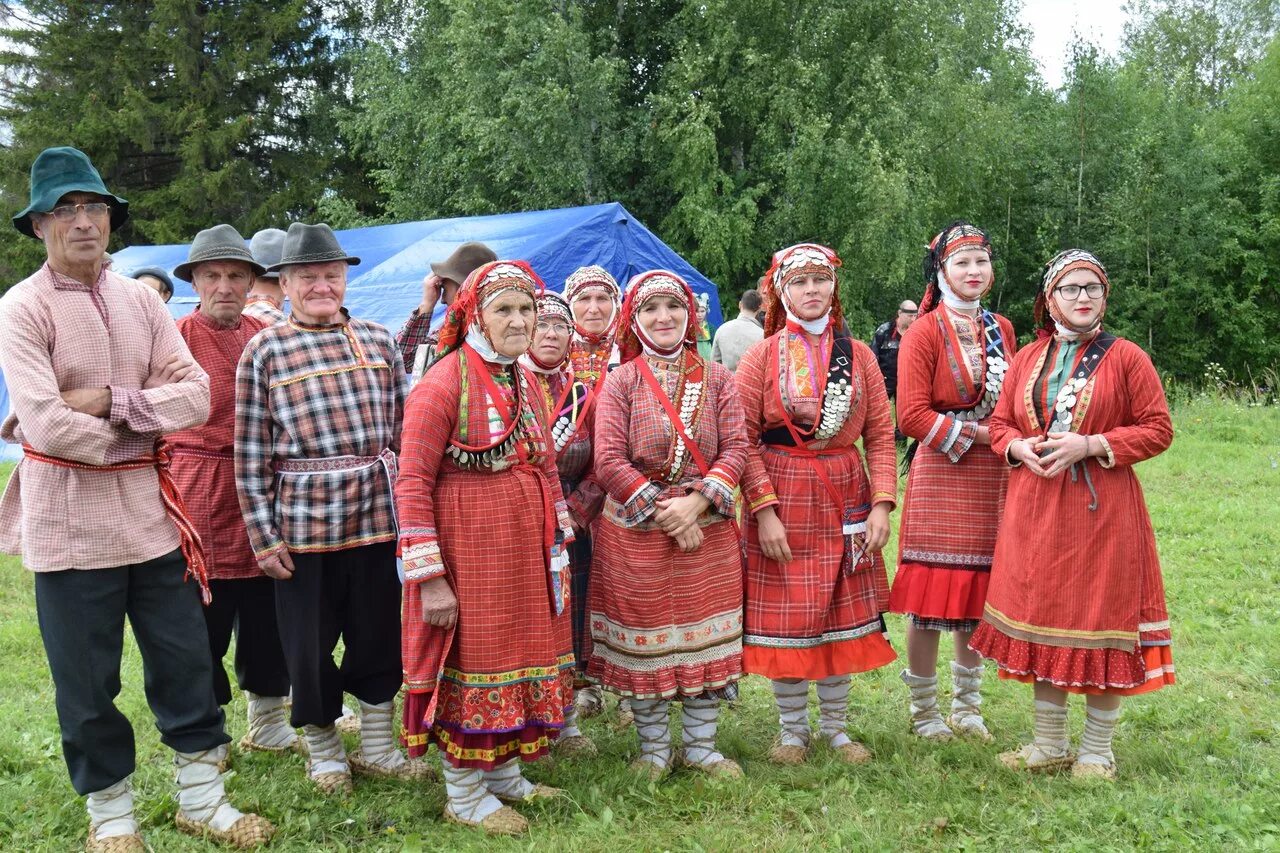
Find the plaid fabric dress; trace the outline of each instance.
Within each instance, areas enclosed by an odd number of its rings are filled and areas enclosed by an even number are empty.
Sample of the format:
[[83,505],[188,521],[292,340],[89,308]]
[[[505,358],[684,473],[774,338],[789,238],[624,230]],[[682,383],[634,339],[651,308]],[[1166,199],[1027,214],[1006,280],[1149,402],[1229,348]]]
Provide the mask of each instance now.
[[[819,455],[809,460],[788,447],[761,443],[761,432],[784,427],[784,416],[802,428],[814,422],[820,406],[816,401],[793,402],[786,389],[796,387],[795,369],[785,347],[794,333],[785,329],[748,349],[735,374],[735,384],[743,402],[747,439],[752,448],[742,483],[744,497],[751,510],[746,519],[744,670],[769,677],[815,679],[873,669],[891,662],[896,656],[886,638],[882,615],[888,608],[888,584],[883,558],[875,553],[869,564],[846,572],[847,552],[843,524],[846,509],[867,511],[874,503],[896,502],[897,472],[892,417],[876,359],[864,344],[853,340],[852,407],[840,431],[832,438],[808,443]],[[792,561],[784,566],[766,557],[760,548],[754,512],[773,505],[787,532]],[[838,506],[814,469],[819,466],[843,500]],[[871,469],[870,482],[856,443],[861,438]],[[825,372],[830,354],[829,338],[819,369]]]
[[[1084,461],[1085,471],[1044,479],[1019,466],[1010,474],[1007,513],[998,536],[983,620],[969,644],[982,655],[997,660],[1001,676],[1026,681],[1043,680],[1074,693],[1144,693],[1174,683],[1170,627],[1154,533],[1134,464],[1164,452],[1172,443],[1172,425],[1161,382],[1148,356],[1135,344],[1119,338],[1104,357],[1077,403],[1071,431],[1102,437],[1110,455]],[[1045,433],[1043,407],[1034,401],[1034,391],[1053,341],[1047,339],[1028,346],[1015,360],[991,425],[993,448],[1002,458],[1013,440]],[[1096,509],[1090,511],[1091,487],[1096,494]]]
[[[720,364],[706,364],[687,348],[676,363],[649,360],[652,371],[678,411],[689,382],[702,382],[688,432],[710,467],[705,478],[687,452],[675,463],[676,434],[662,405],[641,377],[638,358],[610,373],[595,413],[595,476],[608,494],[595,534],[590,606],[592,656],[588,665],[588,677],[620,695],[654,699],[732,693],[741,674],[742,576],[740,544],[734,525],[734,491],[748,454],[741,409],[730,373]],[[699,549],[686,555],[652,520],[658,500],[697,491],[707,497],[712,505],[699,521],[704,539]]]
[[[499,368],[464,348],[447,355],[432,366],[408,396],[397,498],[401,524],[400,545],[405,567],[402,644],[406,688],[405,731],[411,754],[420,755],[431,742],[453,766],[491,769],[515,758],[531,761],[545,754],[563,726],[564,712],[572,705],[574,664],[569,607],[557,614],[544,542],[549,526],[562,540],[569,523],[547,434],[547,415],[534,379],[525,368]],[[458,599],[457,625],[450,631],[424,624],[421,617],[421,583],[444,576]],[[509,441],[500,443],[491,466],[475,464],[475,454],[457,448],[490,446],[505,433],[501,416],[487,393],[481,370],[488,371],[508,407],[515,401],[512,381],[522,382],[516,425]]]
[[[978,423],[957,419],[949,413],[970,408],[979,402],[988,367],[983,357],[981,324],[953,314],[943,305],[913,323],[901,340],[898,361],[897,410],[900,431],[919,442],[907,481],[899,539],[899,567],[892,586],[890,611],[909,615],[918,627],[945,630],[973,630],[982,615],[997,531],[1003,508],[1008,467],[987,447],[973,445]],[[1008,360],[1015,348],[1013,327],[1004,317],[997,317]]]

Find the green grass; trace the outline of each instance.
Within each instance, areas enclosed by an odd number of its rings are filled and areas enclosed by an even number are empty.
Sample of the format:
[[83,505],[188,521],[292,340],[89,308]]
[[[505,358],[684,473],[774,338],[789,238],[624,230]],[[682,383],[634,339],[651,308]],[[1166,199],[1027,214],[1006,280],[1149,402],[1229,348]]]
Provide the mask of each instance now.
[[[238,756],[227,786],[238,805],[262,811],[281,827],[275,850],[555,849],[575,851],[881,849],[1266,849],[1280,847],[1280,606],[1280,410],[1199,399],[1178,407],[1174,447],[1140,469],[1162,554],[1180,684],[1125,704],[1115,743],[1122,776],[1115,785],[1078,786],[1068,778],[1024,778],[1001,770],[994,755],[1024,741],[1031,728],[1029,688],[989,679],[985,706],[997,743],[927,745],[906,734],[905,692],[894,665],[854,680],[850,729],[877,753],[875,763],[850,769],[821,752],[801,769],[775,768],[763,760],[776,726],[767,686],[754,677],[745,681],[741,705],[724,719],[721,748],[747,769],[742,783],[710,783],[684,772],[654,786],[629,779],[625,766],[635,749],[633,733],[612,731],[605,717],[585,724],[602,751],[596,759],[529,766],[528,776],[567,789],[568,799],[521,809],[533,822],[527,839],[496,841],[442,822],[443,786],[361,782],[351,799],[330,802],[311,790],[298,757]],[[60,751],[51,686],[35,620],[31,576],[6,557],[0,570],[0,850],[71,850],[82,844],[87,826],[82,803],[69,787]],[[139,816],[148,841],[159,851],[217,849],[179,835],[173,827],[172,769],[144,704],[139,657],[131,642],[126,649],[121,707],[136,724],[140,765],[135,780]],[[239,696],[228,711],[233,739],[244,733],[244,702]],[[1078,738],[1082,714],[1073,702],[1071,729]],[[895,645],[902,650],[901,619],[891,624]]]

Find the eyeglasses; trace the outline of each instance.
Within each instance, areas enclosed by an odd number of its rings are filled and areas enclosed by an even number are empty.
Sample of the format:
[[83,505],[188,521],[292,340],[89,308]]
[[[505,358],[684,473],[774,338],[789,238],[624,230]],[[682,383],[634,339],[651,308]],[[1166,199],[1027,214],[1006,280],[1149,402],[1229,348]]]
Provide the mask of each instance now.
[[1089,298],[1094,299],[1102,297],[1105,292],[1105,288],[1103,284],[1095,282],[1084,286],[1075,284],[1064,285],[1057,288],[1056,292],[1069,302],[1078,299],[1082,290],[1086,293]]
[[536,330],[543,332],[553,331],[563,335],[568,335],[571,331],[569,326],[563,323],[555,323],[544,321],[540,321],[536,323]]
[[59,205],[48,212],[57,220],[61,222],[73,222],[82,210],[92,219],[99,219],[107,215],[111,209],[109,204],[104,202],[91,202],[86,203]]

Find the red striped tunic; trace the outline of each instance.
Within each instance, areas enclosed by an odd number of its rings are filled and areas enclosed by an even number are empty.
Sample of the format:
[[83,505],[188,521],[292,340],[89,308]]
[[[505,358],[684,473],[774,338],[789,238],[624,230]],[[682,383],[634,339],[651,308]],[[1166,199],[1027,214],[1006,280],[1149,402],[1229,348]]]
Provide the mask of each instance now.
[[[1075,693],[1144,693],[1174,682],[1169,621],[1155,539],[1144,497],[1133,466],[1166,450],[1172,442],[1171,420],[1160,380],[1148,356],[1136,345],[1120,338],[1109,350],[1082,395],[1088,397],[1087,408],[1077,405],[1073,432],[1101,435],[1111,452],[1107,459],[1091,458],[1084,462],[1097,495],[1097,510],[1090,511],[1091,494],[1081,472],[1074,480],[1067,472],[1047,480],[1019,466],[1010,475],[1007,513],[1000,529],[983,621],[970,643],[976,651],[999,662],[1002,676],[1025,681],[1043,680]],[[1047,338],[1027,347],[1015,360],[991,425],[993,449],[1003,456],[1014,439],[1043,434],[1044,428],[1032,406],[1033,388],[1051,342]]]

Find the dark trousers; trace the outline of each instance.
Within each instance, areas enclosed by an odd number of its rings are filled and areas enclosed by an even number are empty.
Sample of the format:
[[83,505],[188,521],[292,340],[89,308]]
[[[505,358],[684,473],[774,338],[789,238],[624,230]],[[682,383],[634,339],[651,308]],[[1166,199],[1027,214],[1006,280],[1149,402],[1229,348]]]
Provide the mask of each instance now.
[[266,576],[245,579],[211,580],[212,603],[204,609],[212,666],[215,698],[220,706],[229,703],[232,697],[230,684],[223,662],[234,631],[236,642],[234,664],[239,689],[263,696],[285,696],[289,690],[289,680],[278,630],[275,603],[274,581]]
[[[400,614],[401,590],[396,570],[395,543],[388,542],[323,553],[290,553],[296,571],[288,581],[275,581],[277,618],[293,696],[291,725],[330,726],[340,713],[344,691],[371,705],[393,700],[402,681],[400,645]],[[335,663],[333,653],[340,636],[346,647],[340,667]]]
[[35,592],[38,620],[55,687],[64,756],[74,789],[82,795],[107,788],[135,771],[134,734],[129,722],[113,703],[121,688],[120,675],[124,622],[127,615],[142,657],[145,693],[164,744],[179,752],[196,752],[227,743],[223,713],[214,699],[209,651],[198,626],[204,624],[198,586],[184,579],[187,564],[178,550],[147,562],[114,568],[35,573]]

